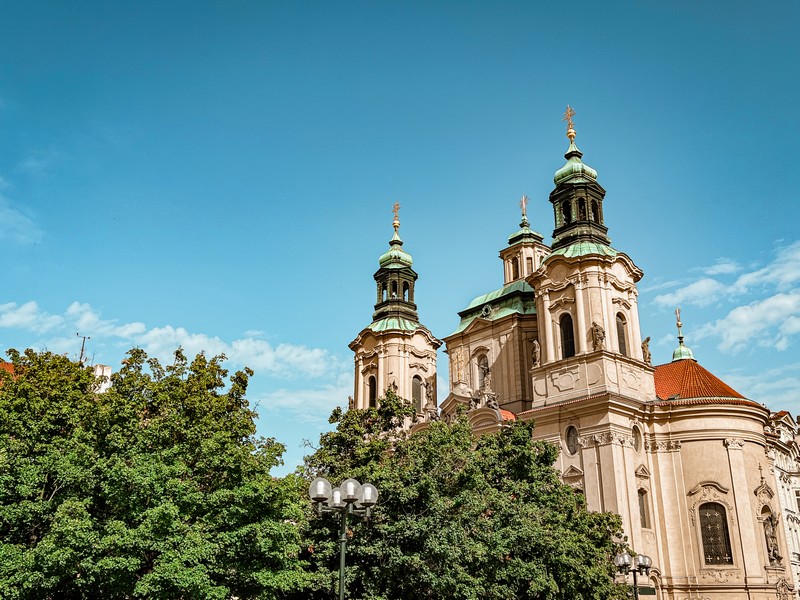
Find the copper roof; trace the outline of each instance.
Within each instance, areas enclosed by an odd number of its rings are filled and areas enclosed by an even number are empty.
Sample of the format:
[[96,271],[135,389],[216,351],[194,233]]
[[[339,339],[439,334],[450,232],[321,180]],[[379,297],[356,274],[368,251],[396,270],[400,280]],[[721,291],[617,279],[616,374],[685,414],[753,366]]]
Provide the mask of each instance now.
[[734,398],[745,399],[742,395],[726,384],[692,359],[684,359],[657,366],[654,374],[656,393],[659,399],[681,398]]

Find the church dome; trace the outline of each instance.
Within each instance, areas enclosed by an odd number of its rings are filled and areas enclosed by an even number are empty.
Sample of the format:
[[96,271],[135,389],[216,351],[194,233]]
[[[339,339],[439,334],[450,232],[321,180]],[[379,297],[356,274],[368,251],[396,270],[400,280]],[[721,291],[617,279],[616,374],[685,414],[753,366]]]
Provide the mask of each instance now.
[[683,341],[681,340],[679,345],[673,353],[672,362],[687,359],[695,360],[692,350],[683,344]]
[[572,134],[569,147],[565,157],[567,160],[566,164],[556,171],[553,182],[557,185],[568,180],[585,181],[597,181],[597,171],[582,162],[582,152],[579,150],[574,141],[574,130],[570,130]]
[[396,268],[411,267],[413,262],[412,256],[401,248],[403,244],[396,227],[395,232],[390,243],[390,249],[379,258],[379,263],[381,268]]

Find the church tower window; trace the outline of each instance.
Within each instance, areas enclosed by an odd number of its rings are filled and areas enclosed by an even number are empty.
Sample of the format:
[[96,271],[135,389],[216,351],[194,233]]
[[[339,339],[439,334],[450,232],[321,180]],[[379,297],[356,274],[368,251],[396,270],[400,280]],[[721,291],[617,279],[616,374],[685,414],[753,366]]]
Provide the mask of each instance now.
[[713,502],[701,504],[699,508],[701,535],[705,565],[733,564],[729,533],[728,528],[726,511],[723,505]]
[[564,226],[572,222],[572,213],[570,201],[567,200],[562,203],[562,210]]
[[640,521],[641,527],[646,529],[651,527],[650,520],[648,504],[647,491],[640,488],[638,491],[638,497],[640,517]]
[[403,285],[403,300],[408,302],[409,298],[409,286],[408,282],[404,282]]
[[529,275],[533,272],[533,258],[531,257],[526,257],[526,274]]
[[377,408],[377,385],[375,376],[370,376],[367,383],[368,391],[368,406],[371,408]]
[[422,380],[419,376],[415,375],[412,379],[412,398],[414,407],[418,413],[422,412],[423,408],[423,394],[422,392],[423,388],[422,384]]
[[628,356],[627,344],[626,339],[626,322],[624,316],[619,312],[616,317],[616,326],[619,349],[621,355]]
[[582,221],[587,219],[586,210],[586,200],[583,198],[578,198],[578,219]]
[[561,340],[562,358],[567,358],[575,356],[575,341],[572,317],[568,314],[564,314],[559,321]]
[[514,257],[512,260],[512,279],[517,280],[520,276],[520,266],[519,257]]

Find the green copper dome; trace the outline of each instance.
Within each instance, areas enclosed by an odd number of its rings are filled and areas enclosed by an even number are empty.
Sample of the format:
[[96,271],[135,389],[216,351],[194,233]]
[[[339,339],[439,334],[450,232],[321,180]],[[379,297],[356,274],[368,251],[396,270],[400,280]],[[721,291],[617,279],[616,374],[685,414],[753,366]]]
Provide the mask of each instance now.
[[379,263],[381,268],[396,268],[411,267],[413,262],[412,256],[402,249],[403,243],[398,233],[397,228],[395,228],[395,232],[390,242],[390,249],[379,258]]
[[672,362],[680,360],[687,359],[695,360],[692,350],[683,344],[682,339],[680,343],[673,353]]
[[579,181],[597,181],[597,171],[582,162],[582,153],[577,147],[573,139],[571,139],[569,148],[565,156],[567,163],[557,171],[554,176],[554,182],[557,185],[568,180]]

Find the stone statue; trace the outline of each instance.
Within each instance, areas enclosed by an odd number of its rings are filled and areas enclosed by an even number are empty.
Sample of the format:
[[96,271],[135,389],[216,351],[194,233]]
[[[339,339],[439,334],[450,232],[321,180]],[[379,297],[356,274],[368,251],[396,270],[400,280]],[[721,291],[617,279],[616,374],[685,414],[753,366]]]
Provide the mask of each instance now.
[[431,404],[435,407],[436,406],[437,390],[437,383],[435,374],[427,378],[425,382],[425,393],[427,404]]
[[605,339],[606,334],[604,328],[596,322],[593,321],[591,329],[593,345],[593,350],[600,350],[604,347]]
[[641,347],[642,347],[643,359],[646,364],[650,365],[652,364],[651,359],[651,353],[649,349],[649,342],[651,338],[649,336],[643,340]]
[[471,398],[470,397],[469,410],[473,410],[479,408],[480,406],[480,398],[476,396]]
[[348,399],[348,410],[352,410],[355,409],[355,402],[352,396],[349,396]]
[[777,525],[778,519],[774,514],[770,514],[764,521],[764,529],[768,552],[768,557],[770,562],[770,566],[780,566],[782,559],[779,548],[777,534]]
[[499,410],[499,405],[497,401],[496,396],[495,394],[488,394],[487,397],[486,402],[486,406],[489,408]]
[[532,343],[532,366],[536,367],[540,366],[540,356],[541,350],[540,345],[537,339],[534,339]]

